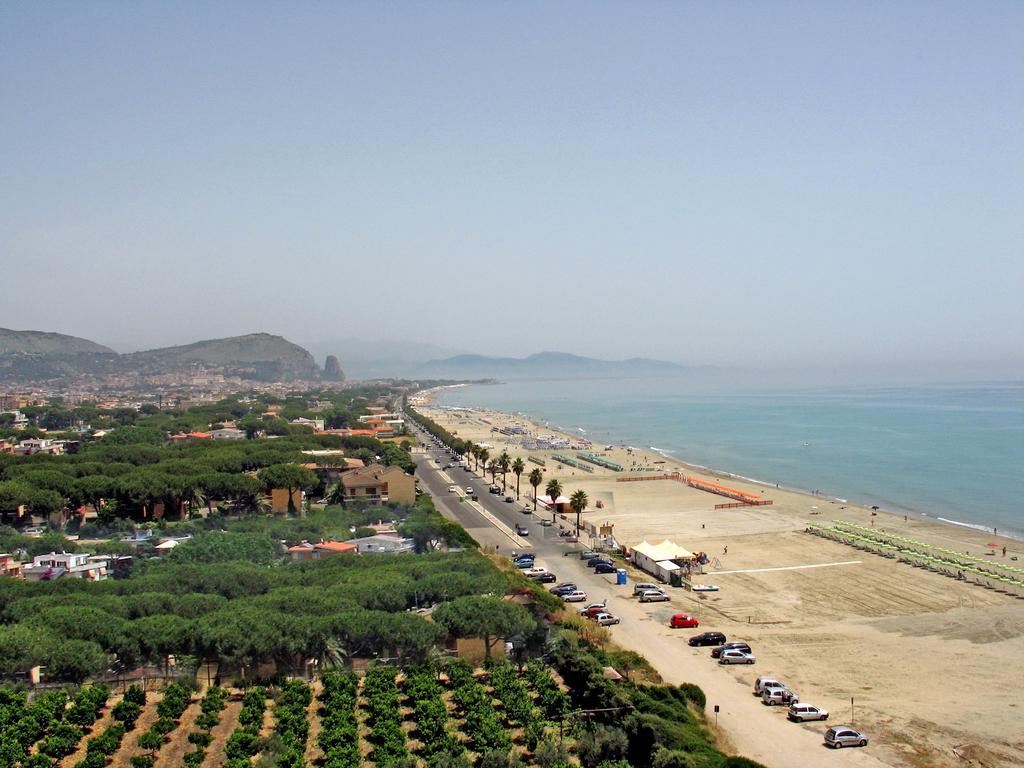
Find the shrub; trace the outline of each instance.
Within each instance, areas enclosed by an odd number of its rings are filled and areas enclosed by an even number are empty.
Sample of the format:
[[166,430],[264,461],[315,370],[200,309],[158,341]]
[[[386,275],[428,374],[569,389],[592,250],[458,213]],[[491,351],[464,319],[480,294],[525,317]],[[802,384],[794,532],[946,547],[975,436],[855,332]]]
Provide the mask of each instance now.
[[541,741],[537,746],[535,753],[535,759],[538,765],[542,768],[554,768],[567,765],[569,760],[568,752],[562,741],[554,739],[549,736]]
[[130,758],[130,763],[132,768],[152,768],[156,759],[153,755],[135,755]]
[[702,689],[697,685],[692,683],[684,683],[679,686],[680,690],[687,699],[695,704],[699,709],[703,710],[706,705],[706,696]]
[[209,732],[203,731],[190,733],[187,738],[189,742],[200,747],[207,747],[212,742],[213,738]]

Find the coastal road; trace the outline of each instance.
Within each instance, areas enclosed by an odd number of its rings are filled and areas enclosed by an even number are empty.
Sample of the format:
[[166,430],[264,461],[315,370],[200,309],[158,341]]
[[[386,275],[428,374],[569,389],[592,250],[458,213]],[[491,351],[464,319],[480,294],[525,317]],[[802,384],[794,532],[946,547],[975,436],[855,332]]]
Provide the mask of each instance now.
[[[767,707],[751,694],[755,677],[770,674],[785,680],[785,670],[773,668],[770,659],[759,658],[753,667],[720,666],[710,658],[710,648],[690,648],[685,641],[691,634],[716,627],[703,625],[697,630],[671,630],[667,624],[673,612],[698,609],[697,599],[681,591],[668,603],[640,604],[632,595],[632,584],[619,587],[611,576],[594,574],[577,556],[583,547],[559,541],[557,526],[541,526],[541,517],[524,514],[525,499],[511,504],[486,491],[490,483],[483,477],[446,464],[455,463],[443,448],[436,448],[428,434],[415,430],[428,451],[417,455],[417,477],[422,489],[430,493],[442,514],[459,522],[482,546],[495,548],[500,553],[529,550],[537,554],[537,562],[557,574],[559,581],[573,581],[588,593],[588,601],[606,601],[610,611],[621,618],[622,624],[609,628],[617,644],[645,656],[667,683],[689,682],[699,685],[707,695],[707,715],[710,722],[716,721],[736,752],[774,768],[798,766],[852,766],[872,768],[889,765],[876,757],[871,744],[866,748],[831,750],[823,745],[823,736],[828,724],[847,724],[842,715],[846,711],[842,702],[813,702],[834,712],[828,723],[794,724],[787,720],[784,707]],[[475,504],[447,491],[451,484],[462,490],[471,485],[480,499]],[[515,524],[527,524],[528,537],[515,536]],[[514,497],[514,476],[509,493]],[[720,710],[716,719],[715,704]]]

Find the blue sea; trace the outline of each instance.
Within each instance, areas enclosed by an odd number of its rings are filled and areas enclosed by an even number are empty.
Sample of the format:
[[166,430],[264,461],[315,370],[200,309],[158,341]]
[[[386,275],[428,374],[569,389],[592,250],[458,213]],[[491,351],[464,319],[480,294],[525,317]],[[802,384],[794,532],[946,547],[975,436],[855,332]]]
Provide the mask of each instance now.
[[438,399],[441,404],[485,407],[520,414],[587,437],[595,443],[621,443],[664,452],[679,460],[791,488],[822,491],[826,495],[902,513],[913,513],[1024,538],[1024,383],[977,385],[943,385],[889,388],[811,389],[804,391],[700,391],[700,387],[670,378],[521,381],[444,390]]

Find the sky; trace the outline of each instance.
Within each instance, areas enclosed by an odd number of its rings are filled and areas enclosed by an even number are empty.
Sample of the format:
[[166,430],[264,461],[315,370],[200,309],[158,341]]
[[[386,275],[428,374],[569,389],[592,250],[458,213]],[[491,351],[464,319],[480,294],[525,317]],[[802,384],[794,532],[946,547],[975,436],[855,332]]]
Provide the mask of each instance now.
[[263,330],[321,350],[345,338],[402,340],[485,354],[518,355],[553,349],[610,358],[645,356],[693,364],[920,365],[971,372],[1024,365],[1024,4],[1017,2],[663,2],[67,3],[6,0],[0,7],[0,326],[74,333],[126,351]]

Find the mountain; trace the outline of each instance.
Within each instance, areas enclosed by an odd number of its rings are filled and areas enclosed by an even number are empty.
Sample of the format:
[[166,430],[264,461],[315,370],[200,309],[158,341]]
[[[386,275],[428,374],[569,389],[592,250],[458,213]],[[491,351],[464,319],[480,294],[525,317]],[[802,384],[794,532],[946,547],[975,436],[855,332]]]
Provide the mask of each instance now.
[[37,331],[22,331],[0,328],[0,355],[18,354],[37,355],[117,354],[112,349],[83,338],[57,333]]
[[[144,376],[189,373],[197,366],[226,375],[260,381],[318,381],[324,376],[310,352],[280,336],[263,333],[201,341],[190,344],[119,355],[111,349],[88,340],[62,334],[0,329],[0,382],[9,383],[45,382],[58,383],[85,377],[128,376]],[[332,381],[344,377],[336,358],[332,367]]]
[[416,368],[417,375],[439,378],[551,378],[592,377],[619,377],[676,373],[687,369],[675,363],[643,358],[632,358],[615,361],[598,359],[557,352],[541,352],[523,358],[501,357],[492,357],[470,354],[429,361]]
[[39,381],[61,379],[76,375],[82,370],[109,372],[117,367],[118,355],[114,350],[86,339],[63,334],[37,331],[20,331],[0,328],[0,381]]
[[266,381],[297,379],[312,380],[318,378],[319,368],[310,352],[280,336],[262,333],[201,341],[186,345],[151,350],[123,355],[129,364],[144,369],[166,370],[196,364],[220,368],[243,377]]

